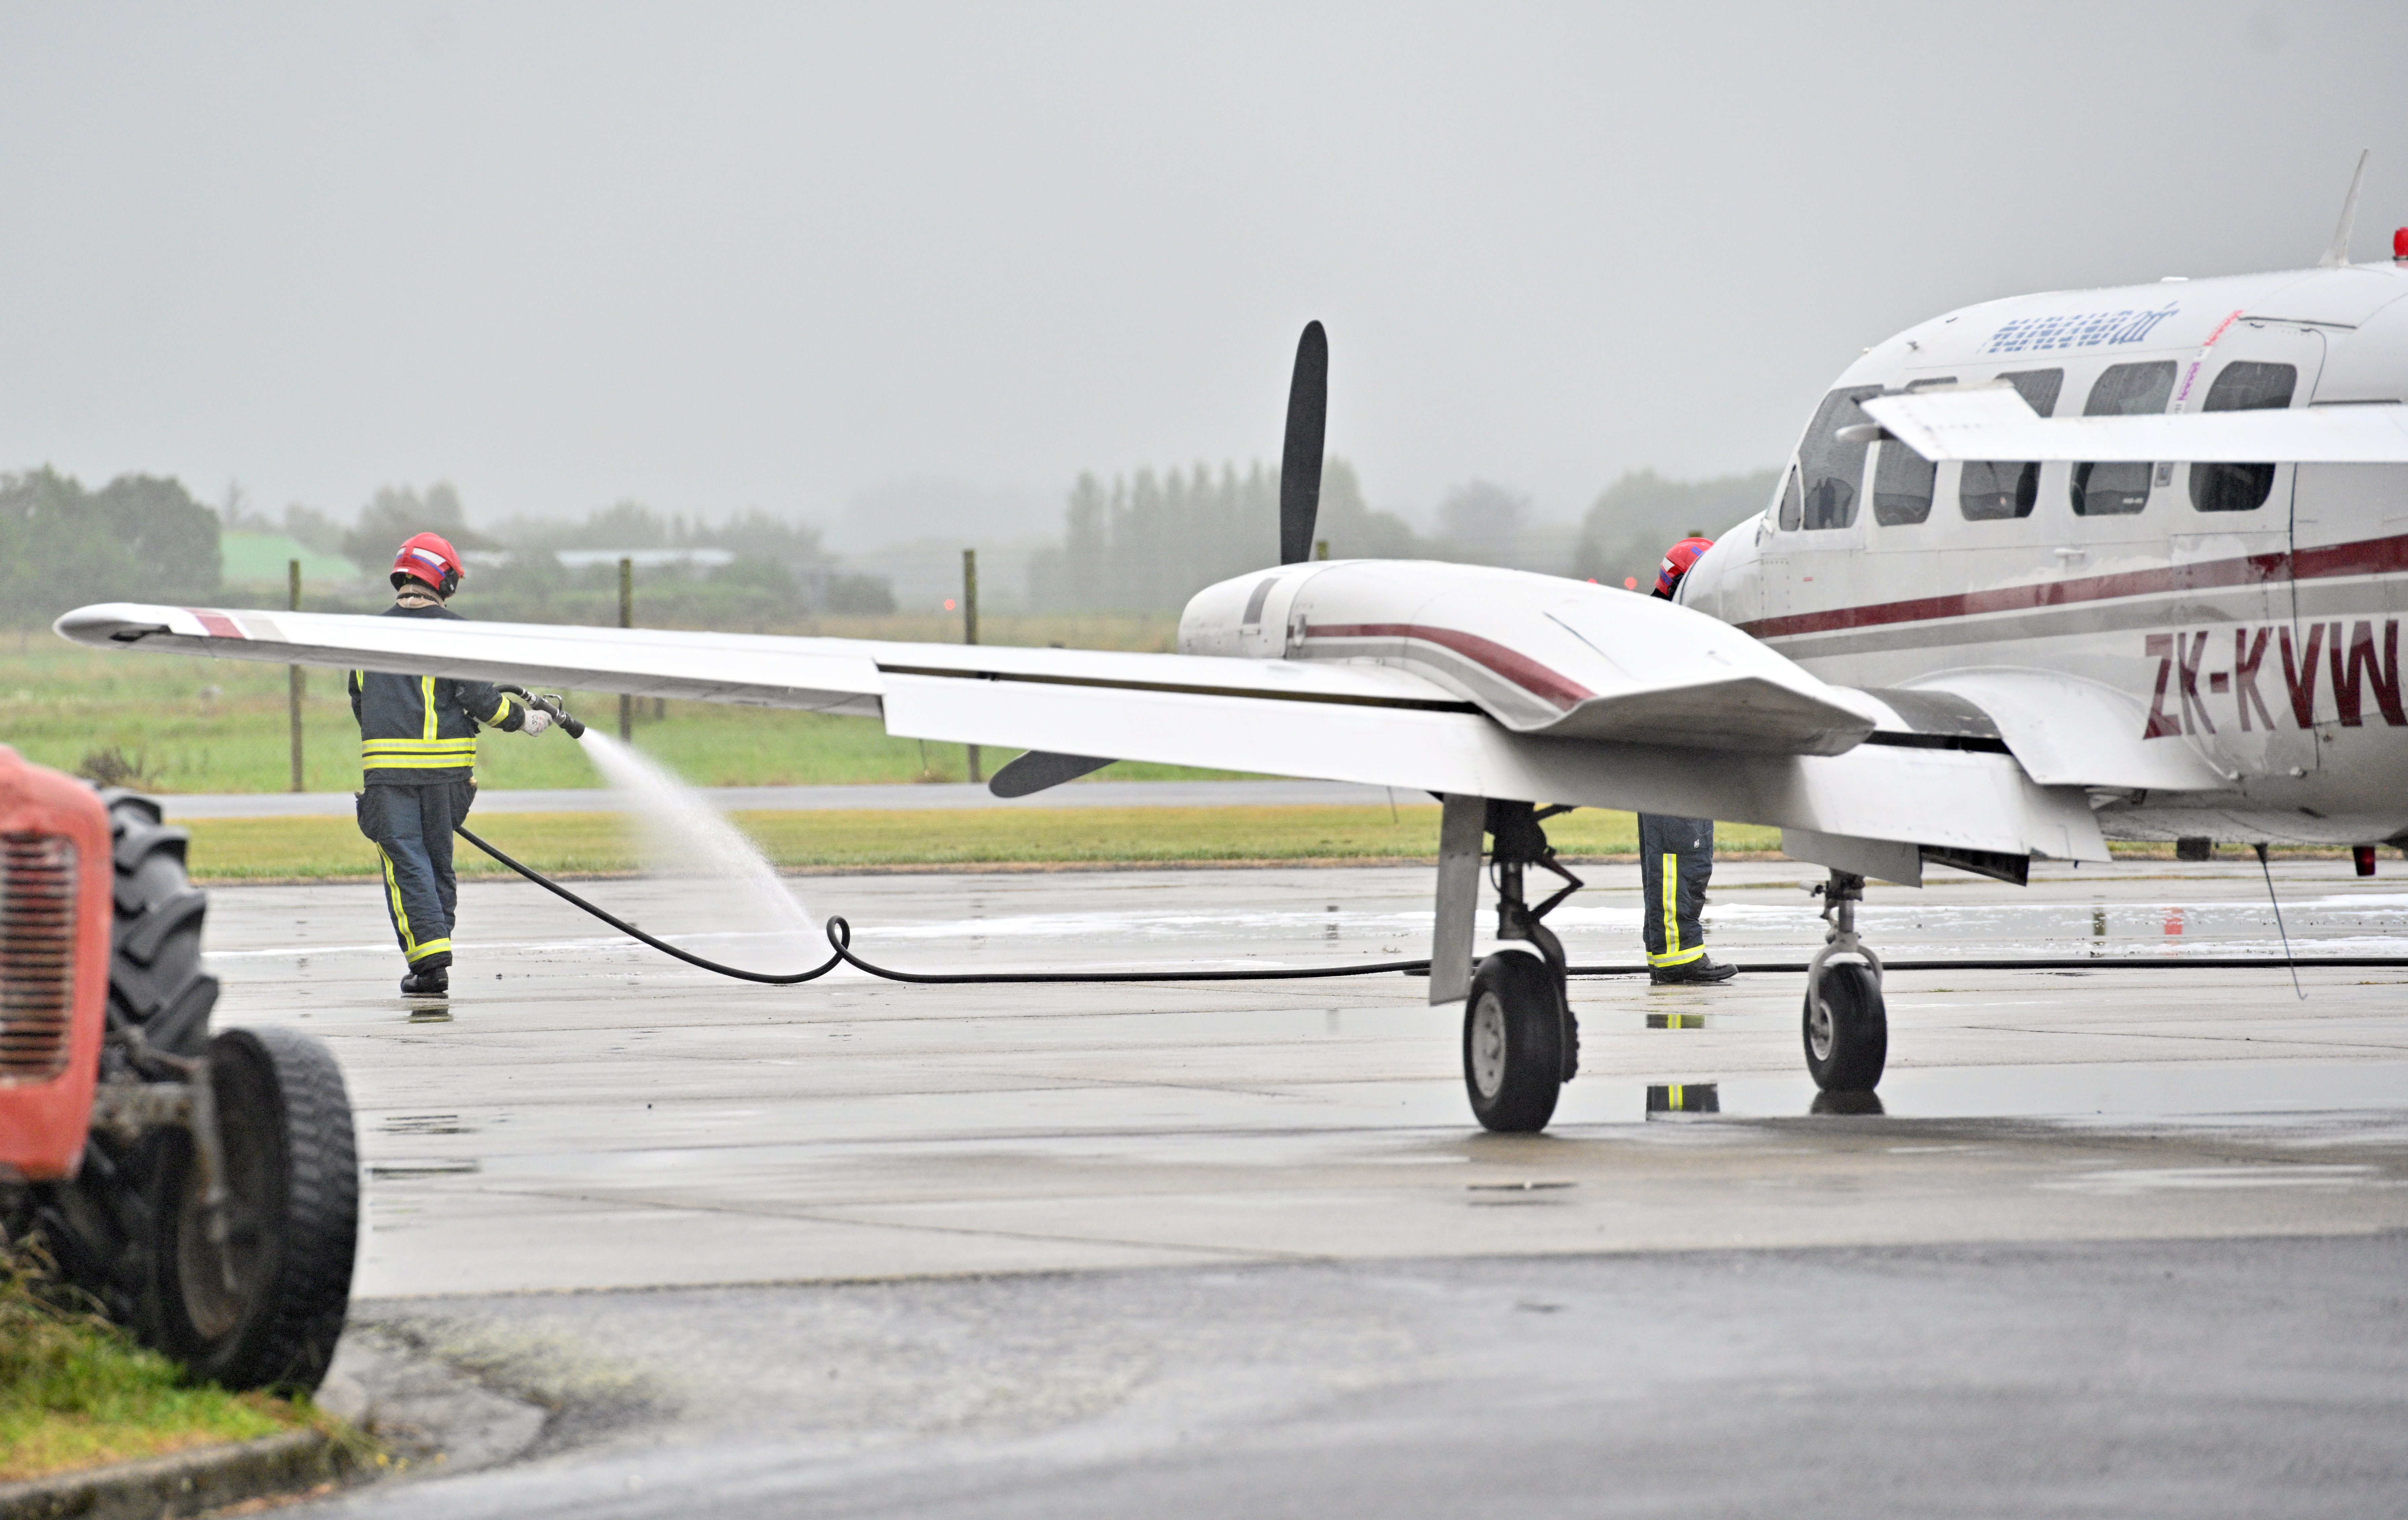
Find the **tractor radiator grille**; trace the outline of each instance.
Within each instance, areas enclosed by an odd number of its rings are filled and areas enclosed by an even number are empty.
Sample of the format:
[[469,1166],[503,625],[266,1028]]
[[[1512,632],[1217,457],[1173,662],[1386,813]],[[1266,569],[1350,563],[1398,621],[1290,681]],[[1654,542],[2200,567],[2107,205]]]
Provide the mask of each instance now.
[[0,836],[0,1085],[47,1081],[61,1074],[68,1064],[76,978],[77,851],[70,839],[51,835],[19,833]]

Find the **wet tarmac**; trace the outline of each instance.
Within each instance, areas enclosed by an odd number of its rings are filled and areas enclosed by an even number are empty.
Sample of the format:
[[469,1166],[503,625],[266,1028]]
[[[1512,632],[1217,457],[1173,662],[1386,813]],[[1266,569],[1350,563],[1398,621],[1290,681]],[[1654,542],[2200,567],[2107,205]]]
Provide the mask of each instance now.
[[[1875,886],[1861,924],[1884,954],[2145,958],[2075,971],[1905,971],[1890,978],[1891,1058],[1878,1105],[1819,1103],[1799,1056],[1799,978],[1749,975],[1718,989],[1649,989],[1641,977],[1576,982],[1584,1065],[1543,1137],[1484,1136],[1468,1120],[1455,1019],[1406,977],[1277,983],[913,987],[846,975],[783,991],[729,983],[641,950],[523,884],[467,885],[452,998],[406,1005],[375,892],[355,886],[217,890],[209,925],[227,1022],[293,1023],[328,1037],[351,1077],[369,1179],[357,1321],[448,1354],[557,1412],[528,1463],[346,1500],[376,1513],[1099,1513],[1138,1503],[1181,1513],[1840,1512],[1937,1505],[1991,1513],[2381,1513],[2407,1484],[2408,968],[2276,970],[2187,969],[2183,957],[2280,953],[2254,863],[2046,871],[2027,890],[1960,878],[1915,893]],[[845,912],[870,958],[914,969],[1304,966],[1426,954],[1429,870],[1397,868],[821,877],[790,882],[815,915]],[[2408,885],[2329,861],[2276,865],[2290,943],[2303,955],[2408,951]],[[1715,952],[1745,961],[1803,959],[1820,937],[1803,867],[1724,865],[1707,921]],[[702,954],[776,969],[816,949],[732,929],[728,906],[694,882],[594,882],[598,899]],[[1624,868],[1555,916],[1576,962],[1634,962],[1639,895]]]

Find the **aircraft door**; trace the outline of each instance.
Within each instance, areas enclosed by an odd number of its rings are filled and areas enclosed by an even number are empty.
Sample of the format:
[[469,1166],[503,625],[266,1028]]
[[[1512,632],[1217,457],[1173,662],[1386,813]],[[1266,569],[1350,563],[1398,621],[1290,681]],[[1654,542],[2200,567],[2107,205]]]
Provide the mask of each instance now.
[[1769,537],[1766,573],[1766,602],[1783,613],[1813,612],[1848,605],[1859,595],[1858,578],[1868,514],[1864,509],[1870,449],[1868,442],[1841,433],[1870,422],[1858,403],[1882,392],[1881,386],[1856,386],[1827,394],[1807,431],[1775,511],[1776,533]]
[[[2319,745],[2296,721],[2292,686],[2305,666],[2291,572],[2297,466],[2271,462],[2158,464],[2155,497],[2168,509],[2172,582],[2183,593],[2170,608],[2171,685],[2192,704],[2170,702],[2195,745],[2222,769],[2260,776],[2317,769]],[[2180,412],[2268,409],[2308,405],[2324,361],[2325,338],[2313,328],[2243,320],[2188,362],[2170,409]],[[2286,678],[2286,652],[2297,661]]]

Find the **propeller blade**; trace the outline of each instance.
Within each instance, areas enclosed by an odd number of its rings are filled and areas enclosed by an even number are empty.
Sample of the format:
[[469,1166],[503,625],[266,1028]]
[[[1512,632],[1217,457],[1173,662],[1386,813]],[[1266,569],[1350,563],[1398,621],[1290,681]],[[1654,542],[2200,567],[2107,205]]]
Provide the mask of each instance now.
[[1314,320],[1305,327],[1298,344],[1289,395],[1284,448],[1280,479],[1281,510],[1281,564],[1306,562],[1312,555],[1324,458],[1327,385],[1327,343],[1322,323]]

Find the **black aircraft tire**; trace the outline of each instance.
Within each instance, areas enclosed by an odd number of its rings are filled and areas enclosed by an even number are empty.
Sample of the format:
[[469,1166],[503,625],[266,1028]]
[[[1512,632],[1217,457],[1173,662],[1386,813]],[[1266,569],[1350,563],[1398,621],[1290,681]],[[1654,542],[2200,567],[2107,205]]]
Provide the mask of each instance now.
[[1559,1097],[1564,1065],[1562,1015],[1548,971],[1535,956],[1500,952],[1485,957],[1476,969],[1466,1002],[1463,1045],[1465,1085],[1474,1114],[1485,1129],[1501,1132],[1535,1132],[1545,1128]]
[[197,1375],[231,1388],[309,1392],[322,1380],[346,1318],[357,1237],[358,1178],[352,1117],[340,1070],[324,1046],[313,1039],[280,1029],[233,1029],[216,1036],[208,1052],[227,1175],[231,1286],[219,1251],[209,1240],[195,1154],[187,1136],[175,1133],[162,1180],[155,1242],[157,1319],[162,1348]]
[[1813,989],[1810,986],[1803,1008],[1802,1035],[1807,1068],[1820,1089],[1828,1092],[1870,1093],[1878,1085],[1885,1067],[1887,1038],[1885,1007],[1879,982],[1870,967],[1851,960],[1827,963],[1821,976],[1823,997],[1831,1015],[1827,1028],[1818,1028]]

